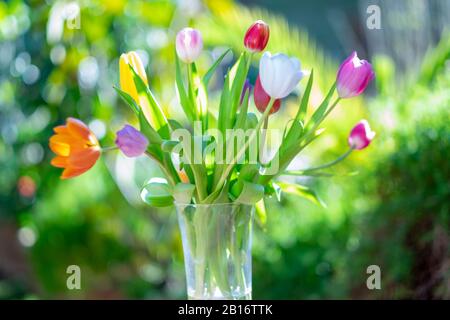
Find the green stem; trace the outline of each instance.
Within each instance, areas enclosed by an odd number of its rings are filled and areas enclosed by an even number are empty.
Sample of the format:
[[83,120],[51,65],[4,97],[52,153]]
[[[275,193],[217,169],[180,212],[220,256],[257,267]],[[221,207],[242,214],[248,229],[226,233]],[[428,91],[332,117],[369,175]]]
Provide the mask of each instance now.
[[258,153],[258,158],[260,163],[262,162],[261,159],[259,159],[261,151],[263,148],[265,143],[266,137],[266,133],[268,126],[268,121],[269,117],[267,117],[264,121],[262,128],[261,136],[260,137]]
[[204,208],[198,207],[194,217],[194,223],[196,242],[196,247],[194,260],[195,260],[194,267],[195,265],[195,297],[199,299],[203,298],[204,287],[205,283],[206,257],[207,231],[205,228],[207,213],[202,210]]
[[189,96],[194,107],[195,115],[196,120],[199,120],[199,112],[197,103],[195,95],[193,83],[192,72],[191,67],[192,69],[192,64],[190,63],[191,64],[187,64],[187,68],[188,84]]
[[159,160],[152,155],[147,151],[145,153],[146,155],[157,163],[165,175],[169,183],[173,186],[176,184],[176,180],[171,173],[167,167]]
[[[223,174],[223,169],[224,165],[222,164],[216,164],[214,167],[214,171],[213,186],[216,186],[216,190],[218,189],[219,183]],[[253,56],[256,53],[252,52],[251,52],[246,63],[246,69],[245,71],[247,76],[251,65]],[[228,145],[228,141],[224,150],[226,155],[229,146]],[[242,93],[243,87],[242,86],[240,93],[241,91]],[[226,131],[227,127],[223,130]],[[233,113],[232,116],[234,117]]]
[[332,105],[325,113],[323,117],[324,120],[332,111],[337,105],[340,102],[341,98],[339,97],[338,96]]
[[112,151],[118,149],[118,147],[116,146],[108,146],[110,147],[105,147],[101,148],[101,151],[104,152]]
[[330,162],[319,166],[305,169],[301,170],[289,171],[284,172],[283,175],[300,175],[313,171],[321,170],[333,166],[342,161],[350,155],[354,149],[352,147],[348,150],[342,155],[333,161]]
[[[240,288],[245,295],[247,291],[245,280],[245,276],[243,273],[241,254],[241,246],[244,240],[246,230],[242,227],[236,227],[236,234],[231,233],[230,243],[232,259],[234,263],[234,267],[236,272],[237,282]],[[246,213],[243,206],[239,206],[237,209],[237,212],[232,214],[233,220],[232,222],[235,226],[246,225],[245,221],[246,219]],[[244,231],[244,234],[241,232]]]
[[203,177],[198,170],[198,165],[194,163],[195,164],[191,164],[191,168],[194,175],[194,178],[197,192],[198,196],[200,202],[204,200],[207,196],[206,186],[205,185],[205,181],[206,177]]
[[249,146],[253,141],[259,132],[266,118],[267,118],[275,100],[274,98],[271,98],[264,112],[257,125],[244,145],[238,152],[231,161],[223,172],[220,179],[216,186],[215,190],[220,189],[237,161],[246,151]]

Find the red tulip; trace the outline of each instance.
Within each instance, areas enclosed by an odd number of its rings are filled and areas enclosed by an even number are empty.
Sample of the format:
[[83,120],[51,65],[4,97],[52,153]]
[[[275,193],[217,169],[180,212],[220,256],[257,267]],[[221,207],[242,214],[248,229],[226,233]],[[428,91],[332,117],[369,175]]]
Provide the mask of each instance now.
[[[265,92],[261,84],[260,78],[258,74],[254,88],[254,102],[258,110],[262,113],[265,111],[270,100],[270,96]],[[281,103],[281,99],[276,99],[273,104],[273,105],[269,114],[272,114],[276,112],[280,109]]]
[[247,31],[244,38],[244,44],[246,48],[252,52],[260,52],[264,50],[268,42],[270,33],[268,24],[261,20],[258,20],[251,25]]

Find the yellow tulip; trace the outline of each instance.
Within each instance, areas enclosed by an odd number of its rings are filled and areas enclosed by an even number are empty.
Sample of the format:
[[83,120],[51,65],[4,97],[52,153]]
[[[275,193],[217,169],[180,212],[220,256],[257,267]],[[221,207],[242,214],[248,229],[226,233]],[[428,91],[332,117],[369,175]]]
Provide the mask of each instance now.
[[120,56],[119,68],[120,76],[120,85],[122,90],[127,93],[139,104],[139,98],[137,90],[135,84],[133,80],[133,75],[129,67],[130,64],[135,71],[140,77],[147,86],[148,82],[143,64],[136,52],[131,51]]
[[130,69],[129,65],[133,67],[134,71],[138,74],[145,84],[148,86],[148,82],[145,70],[142,62],[136,52],[131,51],[121,55],[119,63],[120,83],[121,88],[124,92],[128,93],[141,108],[147,121],[157,130],[159,129],[159,125],[155,122],[152,116],[151,110],[148,99],[144,97],[139,97],[136,86],[133,79],[133,74]]

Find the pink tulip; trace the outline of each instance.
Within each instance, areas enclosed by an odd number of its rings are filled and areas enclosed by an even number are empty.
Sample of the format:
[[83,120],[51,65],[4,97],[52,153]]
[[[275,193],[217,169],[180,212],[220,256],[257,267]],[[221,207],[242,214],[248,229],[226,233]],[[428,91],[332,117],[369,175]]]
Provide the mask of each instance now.
[[268,24],[261,20],[258,20],[251,25],[247,31],[244,38],[244,44],[246,48],[252,52],[260,52],[264,50],[268,42],[269,38],[270,30]]
[[366,88],[375,75],[372,67],[370,63],[365,60],[360,60],[358,57],[356,52],[353,52],[341,65],[338,72],[337,77],[337,89],[338,93],[341,98],[348,98],[356,96],[361,94]]
[[176,39],[176,51],[178,56],[183,62],[188,63],[192,63],[198,58],[202,51],[203,47],[203,42],[201,34],[198,30],[191,28],[184,28],[177,34]]
[[371,142],[375,136],[375,132],[370,129],[369,123],[365,120],[360,120],[354,127],[351,131],[348,140],[350,147],[354,149],[361,150],[367,147]]

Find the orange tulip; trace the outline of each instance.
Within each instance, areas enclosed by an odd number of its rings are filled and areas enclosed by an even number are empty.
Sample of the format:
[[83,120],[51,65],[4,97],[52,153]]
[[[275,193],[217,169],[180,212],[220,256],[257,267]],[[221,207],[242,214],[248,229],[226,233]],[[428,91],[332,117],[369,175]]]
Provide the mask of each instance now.
[[82,121],[74,118],[68,118],[65,125],[58,126],[54,128],[55,135],[51,136],[49,145],[51,150],[57,155],[51,162],[52,165],[59,168],[65,168],[60,178],[66,179],[78,176],[90,169],[96,162],[100,156],[101,150],[99,143],[96,137]]

